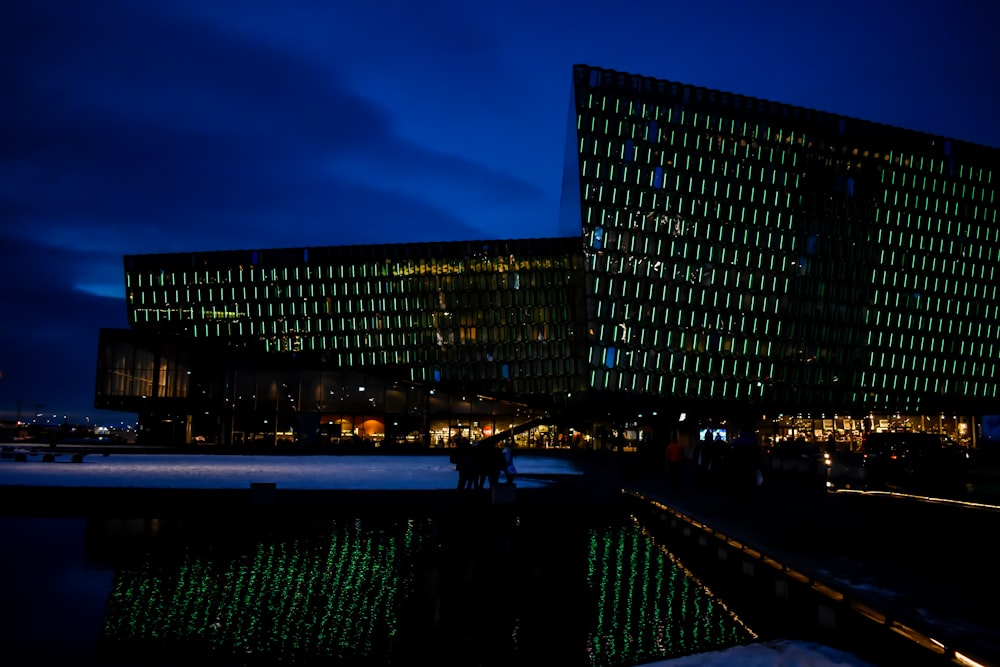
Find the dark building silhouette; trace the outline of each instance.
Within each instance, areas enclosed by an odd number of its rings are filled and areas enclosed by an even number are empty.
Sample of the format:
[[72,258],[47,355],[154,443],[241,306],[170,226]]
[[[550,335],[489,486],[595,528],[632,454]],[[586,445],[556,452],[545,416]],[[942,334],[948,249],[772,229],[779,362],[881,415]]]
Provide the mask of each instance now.
[[[180,422],[224,440],[295,401],[294,418],[316,433],[330,420],[327,385],[339,373],[358,373],[413,392],[403,411],[369,410],[389,430],[390,414],[416,415],[402,431],[428,438],[427,398],[431,389],[449,394],[449,429],[454,430],[454,397],[473,394],[520,413],[519,419],[490,420],[491,431],[545,412],[578,423],[689,415],[823,420],[813,431],[847,432],[886,425],[933,429],[960,414],[970,419],[952,423],[957,436],[972,438],[973,416],[1000,413],[997,372],[1000,355],[1000,234],[996,182],[1000,151],[994,148],[726,92],[581,65],[574,67],[560,229],[563,238],[309,248],[132,256],[124,258],[131,331],[102,331],[96,407],[139,412],[148,424]],[[198,424],[205,411],[214,425]]]

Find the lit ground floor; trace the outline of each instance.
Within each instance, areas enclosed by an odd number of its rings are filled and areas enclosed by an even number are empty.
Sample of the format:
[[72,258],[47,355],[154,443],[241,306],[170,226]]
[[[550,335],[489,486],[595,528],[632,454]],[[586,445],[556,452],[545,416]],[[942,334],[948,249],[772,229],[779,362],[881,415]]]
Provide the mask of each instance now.
[[[938,414],[934,415],[914,415],[879,413],[871,413],[866,415],[800,415],[764,414],[756,421],[755,430],[760,443],[765,447],[785,441],[801,441],[826,447],[831,446],[839,451],[855,451],[859,449],[866,434],[878,432],[899,432],[903,431],[937,433],[944,435],[965,447],[975,448],[990,440],[990,433],[983,430],[984,418],[971,415]],[[721,435],[724,441],[737,435],[731,421],[724,419],[706,419],[698,423],[697,439],[704,440],[707,435]]]
[[358,413],[300,413],[252,416],[247,424],[227,432],[225,423],[217,430],[219,418],[207,423],[196,416],[144,415],[140,420],[140,444],[166,444],[244,448],[253,450],[298,447],[331,451],[360,452],[382,448],[443,449],[453,447],[458,440],[508,440],[520,449],[569,449],[611,451],[634,451],[649,445],[664,447],[673,438],[684,444],[707,440],[731,441],[748,427],[765,450],[783,443],[798,442],[826,450],[857,451],[868,433],[909,431],[939,433],[972,450],[997,443],[988,418],[971,415],[900,415],[896,414],[840,415],[801,415],[763,414],[752,420],[723,416],[690,416],[684,415],[575,418],[555,413],[532,410],[529,406],[493,401],[478,396],[471,400],[436,399],[435,412],[402,414],[366,412]]

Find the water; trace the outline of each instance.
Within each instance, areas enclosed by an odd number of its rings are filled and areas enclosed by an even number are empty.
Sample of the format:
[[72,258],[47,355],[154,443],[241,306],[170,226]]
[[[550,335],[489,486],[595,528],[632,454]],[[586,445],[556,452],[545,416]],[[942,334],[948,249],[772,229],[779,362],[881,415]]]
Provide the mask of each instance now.
[[606,667],[635,664],[753,642],[756,635],[632,520],[615,512],[480,507],[428,514],[357,513],[322,520],[252,519],[219,521],[2,519],[4,586],[0,662],[6,665],[58,662],[77,665],[391,665],[430,660],[437,665],[555,664]]

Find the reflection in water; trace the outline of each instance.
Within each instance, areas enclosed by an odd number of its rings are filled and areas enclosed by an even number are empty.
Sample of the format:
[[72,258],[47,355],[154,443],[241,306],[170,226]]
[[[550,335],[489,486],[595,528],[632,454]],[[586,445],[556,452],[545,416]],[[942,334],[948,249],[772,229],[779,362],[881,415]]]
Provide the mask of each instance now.
[[300,535],[270,534],[257,541],[219,548],[217,541],[186,540],[177,551],[150,548],[139,561],[118,571],[107,607],[104,634],[109,655],[123,655],[126,649],[157,650],[157,660],[210,655],[224,661],[235,658],[296,664],[319,660],[364,658],[372,664],[386,663],[397,628],[397,611],[412,587],[414,559],[427,535],[426,527],[412,520],[384,525],[356,520],[332,521],[325,530]]
[[23,665],[69,665],[84,667],[92,666],[107,597],[115,574],[111,568],[93,564],[85,555],[87,523],[83,518],[21,518],[0,516],[0,665],[7,667]]
[[745,643],[757,637],[679,562],[677,558],[660,546],[636,524],[591,530],[590,536],[589,571],[588,582],[598,595],[596,628],[588,640],[592,665],[634,664],[655,659],[668,659]]
[[91,554],[114,561],[117,572],[107,606],[102,641],[103,664],[296,664],[387,665],[429,656],[437,665],[534,663],[553,660],[565,665],[620,666],[728,647],[754,640],[754,634],[638,525],[619,516],[522,516],[494,509],[481,516],[465,513],[413,518],[355,518],[306,523],[225,527],[187,523],[146,522],[142,528],[106,523],[92,530]]

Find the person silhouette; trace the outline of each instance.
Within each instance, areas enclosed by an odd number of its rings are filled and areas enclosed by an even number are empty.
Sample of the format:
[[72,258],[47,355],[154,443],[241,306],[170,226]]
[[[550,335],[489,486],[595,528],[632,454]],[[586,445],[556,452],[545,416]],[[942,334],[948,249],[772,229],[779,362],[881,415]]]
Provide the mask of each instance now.
[[457,488],[460,490],[466,490],[474,488],[475,482],[475,463],[472,451],[471,443],[460,434],[456,439],[456,450],[455,463],[458,474],[458,484]]
[[505,442],[501,450],[502,462],[502,471],[504,475],[504,481],[509,484],[514,482],[514,478],[517,472],[516,467],[514,464],[514,457],[510,442]]
[[685,457],[684,448],[680,443],[676,437],[673,437],[667,446],[666,451],[666,459],[670,488],[678,489],[682,486],[684,461]]

